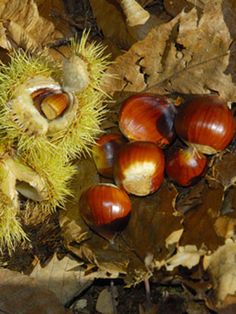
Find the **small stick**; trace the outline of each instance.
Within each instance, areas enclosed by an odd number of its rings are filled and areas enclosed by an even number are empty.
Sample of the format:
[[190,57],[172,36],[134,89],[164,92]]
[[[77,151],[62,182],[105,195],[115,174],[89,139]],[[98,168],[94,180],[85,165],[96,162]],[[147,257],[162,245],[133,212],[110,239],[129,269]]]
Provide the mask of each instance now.
[[111,288],[111,292],[112,304],[113,314],[118,314],[116,304],[116,299],[115,301],[116,295],[115,297],[116,293],[114,288],[114,284],[113,279],[110,284]]
[[151,303],[151,292],[149,279],[147,276],[144,280],[145,291],[146,295],[147,305],[151,305],[152,301]]

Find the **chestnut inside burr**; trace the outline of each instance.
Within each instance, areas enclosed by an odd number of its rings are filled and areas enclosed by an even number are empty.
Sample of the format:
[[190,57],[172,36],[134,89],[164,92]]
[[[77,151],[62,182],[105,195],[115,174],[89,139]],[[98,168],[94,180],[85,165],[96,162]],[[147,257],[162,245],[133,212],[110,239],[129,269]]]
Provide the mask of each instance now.
[[35,91],[31,94],[35,107],[37,108],[39,112],[49,120],[53,120],[61,116],[62,116],[65,111],[69,106],[70,102],[69,95],[66,93],[60,90],[56,91],[52,89],[48,88],[43,88],[45,89],[40,89]]

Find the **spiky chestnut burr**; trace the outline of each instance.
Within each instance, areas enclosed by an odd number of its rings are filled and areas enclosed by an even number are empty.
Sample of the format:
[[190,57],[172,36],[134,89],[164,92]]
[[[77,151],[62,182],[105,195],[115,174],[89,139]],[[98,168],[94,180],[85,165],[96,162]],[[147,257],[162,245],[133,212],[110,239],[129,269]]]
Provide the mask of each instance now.
[[2,252],[5,248],[11,251],[19,241],[23,241],[27,238],[25,233],[21,226],[19,221],[17,218],[17,214],[19,210],[20,206],[18,199],[17,192],[15,188],[15,177],[11,171],[9,171],[9,165],[13,160],[13,153],[8,143],[4,144],[0,144],[0,252]]
[[45,54],[30,56],[23,52],[14,52],[8,65],[1,65],[0,84],[0,137],[14,141],[17,145],[17,149],[21,152],[32,150],[41,151],[46,151],[50,150],[64,155],[64,159],[71,159],[78,155],[92,143],[94,138],[100,132],[100,123],[105,112],[103,101],[107,97],[100,89],[101,81],[108,63],[107,57],[103,57],[103,46],[92,43],[87,44],[88,33],[84,33],[80,42],[72,41],[69,49],[70,55],[63,65],[51,60]]
[[[64,162],[59,155],[45,155],[44,152],[36,152],[32,151],[32,153],[22,154],[21,157],[21,169],[27,165],[32,171],[32,176],[28,170],[28,180],[21,180],[16,186],[16,188],[19,193],[27,198],[26,207],[35,210],[41,210],[46,215],[50,214],[55,211],[57,207],[63,208],[67,197],[72,195],[69,185],[71,179],[76,170],[74,166]],[[41,185],[33,183],[38,176],[42,183]]]
[[39,154],[16,155],[15,151],[8,151],[6,147],[1,146],[2,150],[0,157],[0,209],[0,250],[6,246],[9,251],[13,249],[16,243],[21,240],[26,239],[26,236],[19,222],[21,213],[22,195],[24,198],[24,207],[28,210],[40,211],[46,216],[54,211],[58,207],[63,207],[66,197],[71,194],[68,185],[70,179],[75,171],[74,167],[63,163],[58,156],[50,156],[38,153]]
[[[6,249],[10,252],[13,250],[18,243],[26,240],[27,236],[20,223],[17,216],[17,213],[19,210],[12,201],[12,200],[9,196],[5,194],[0,190],[0,208],[1,206],[0,215],[0,253],[1,253]],[[1,166],[0,168],[0,173],[1,171]]]
[[[21,195],[25,196],[24,203],[24,208],[29,211],[40,211],[45,216],[51,213],[58,207],[64,207],[65,200],[70,193],[68,183],[75,170],[69,163],[71,159],[86,150],[100,130],[99,126],[105,112],[103,102],[106,96],[100,89],[100,83],[107,65],[106,57],[102,57],[103,51],[102,46],[87,43],[88,34],[84,33],[80,43],[72,41],[70,48],[70,55],[63,66],[49,59],[45,54],[30,56],[21,51],[14,52],[8,65],[1,64],[0,85],[0,140],[4,143],[10,142],[15,154],[8,160],[2,163],[2,173],[8,169],[9,177],[5,175],[6,179],[4,185],[0,187],[0,194],[3,194],[2,200],[6,199],[6,204],[1,208],[7,208],[2,217],[6,220],[0,225],[0,249],[6,244],[9,250],[13,248],[16,241],[23,239],[25,235],[16,217],[19,214]],[[5,187],[10,187],[10,189],[6,194]],[[12,221],[8,221],[9,217],[15,217]],[[1,236],[5,234],[7,235],[5,240]]]

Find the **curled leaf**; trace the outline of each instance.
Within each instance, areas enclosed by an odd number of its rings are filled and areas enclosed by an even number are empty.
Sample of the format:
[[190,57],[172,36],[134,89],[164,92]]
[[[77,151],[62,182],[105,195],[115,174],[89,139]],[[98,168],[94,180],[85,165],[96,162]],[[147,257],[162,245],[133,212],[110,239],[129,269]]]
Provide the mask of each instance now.
[[17,0],[13,1],[7,1],[3,0],[1,4],[0,15],[1,20],[0,27],[1,32],[3,35],[1,42],[1,47],[10,50],[16,45],[23,48],[28,49],[34,50],[41,46],[46,44],[51,41],[55,38],[55,28],[53,24],[49,21],[39,15],[38,9],[36,3],[32,0],[25,0],[21,1]]
[[227,297],[234,296],[235,299],[236,291],[236,283],[235,279],[236,273],[235,263],[236,253],[236,243],[229,240],[226,244],[218,248],[219,249],[210,256],[205,258],[205,266],[210,273],[213,281],[213,287],[216,293],[216,304],[221,307],[226,303],[227,305]]
[[119,92],[123,91],[128,92],[138,92],[148,90],[156,93],[165,94],[175,92],[187,94],[207,94],[216,92],[224,98],[228,100],[234,100],[236,96],[236,91],[234,69],[234,49],[231,44],[235,36],[230,30],[235,28],[235,19],[233,19],[236,13],[235,5],[228,0],[221,0],[213,3],[209,0],[204,7],[202,14],[199,14],[195,8],[188,12],[183,11],[169,22],[160,25],[154,28],[146,37],[143,41],[138,42],[132,46],[130,50],[117,58],[115,63],[111,65],[108,73],[117,75],[106,82],[107,91],[111,93]]

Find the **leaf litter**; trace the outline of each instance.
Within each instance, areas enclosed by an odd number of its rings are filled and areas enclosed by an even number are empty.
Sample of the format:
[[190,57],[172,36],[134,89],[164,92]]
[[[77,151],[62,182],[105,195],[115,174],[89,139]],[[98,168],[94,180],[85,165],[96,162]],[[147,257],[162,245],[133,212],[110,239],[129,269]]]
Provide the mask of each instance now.
[[38,314],[46,313],[51,314],[55,313],[60,314],[66,314],[73,313],[69,310],[66,310],[60,303],[55,294],[51,291],[47,289],[40,287],[37,283],[37,281],[27,276],[11,270],[0,268],[0,306],[1,312],[6,313],[16,313],[16,308],[18,314],[22,313],[29,314],[33,313]]
[[44,45],[54,40],[56,35],[55,30],[53,23],[42,17],[39,13],[38,8],[36,4],[33,0],[26,0],[20,1],[14,0],[16,1],[2,1],[1,6],[0,13],[1,23],[0,21],[1,38],[1,42],[0,40],[1,47],[7,50],[10,50],[15,47],[21,47],[27,50],[35,50]]
[[231,29],[235,28],[233,17],[235,13],[235,9],[234,4],[227,0],[218,1],[213,2],[209,1],[205,4],[202,15],[194,8],[188,12],[182,11],[175,17],[168,22],[157,26],[149,32],[145,39],[134,44],[128,51],[117,58],[108,71],[114,78],[104,82],[107,92],[114,94],[120,92],[136,92],[147,91],[162,94],[178,93],[185,94],[208,94],[213,92],[218,94],[227,100],[235,100],[236,90],[234,81],[234,67],[228,65],[234,60],[234,51],[231,51],[232,47],[232,42],[234,38]]

